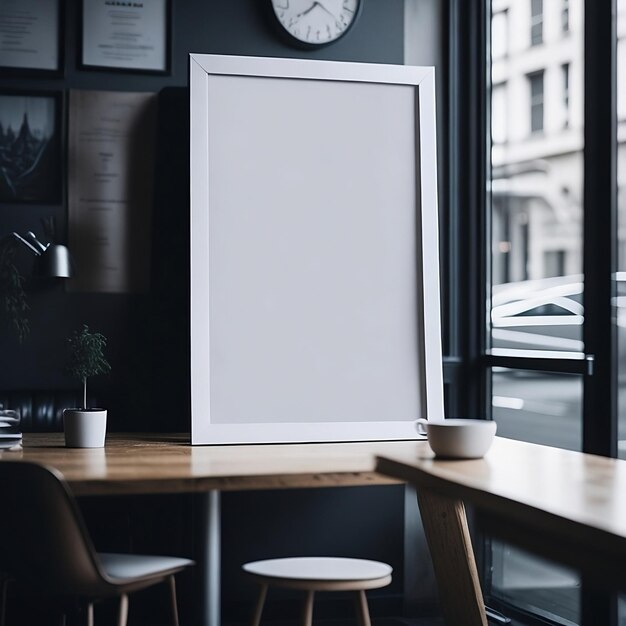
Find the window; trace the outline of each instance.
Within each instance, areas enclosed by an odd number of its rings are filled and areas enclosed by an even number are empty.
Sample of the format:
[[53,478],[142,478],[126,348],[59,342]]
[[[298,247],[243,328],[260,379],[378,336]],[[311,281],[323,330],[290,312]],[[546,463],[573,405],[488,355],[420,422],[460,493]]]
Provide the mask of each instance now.
[[530,98],[530,127],[531,133],[535,133],[542,132],[544,128],[544,72],[540,71],[528,75]]
[[[626,120],[615,120],[616,99],[622,116],[626,110],[626,47],[626,1],[569,0],[569,36],[559,37],[561,0],[546,3],[546,37],[541,46],[527,46],[531,13],[538,18],[541,4],[525,0],[487,0],[477,3],[457,2],[453,19],[461,23],[451,44],[451,95],[454,114],[451,123],[453,177],[448,185],[466,252],[455,267],[462,280],[458,301],[469,308],[467,347],[461,358],[468,374],[459,376],[465,408],[495,418],[499,434],[613,457],[626,454],[626,319],[621,319],[621,308],[626,309],[626,238]],[[617,625],[615,597],[574,573],[487,539],[484,552],[484,592],[486,604],[521,624],[580,624]],[[505,294],[531,309],[538,290],[571,301],[571,315],[524,317],[545,327],[498,326],[496,295]],[[506,9],[511,20],[510,44],[506,60],[490,57],[488,17]],[[506,116],[484,95],[502,83],[507,83]],[[528,345],[529,339],[561,345],[564,340],[574,349],[556,351]],[[488,143],[502,119],[506,120],[506,144]],[[566,94],[569,117],[568,132],[563,132],[562,117]],[[626,595],[619,601],[620,623],[626,625]],[[532,116],[542,135],[529,137]],[[524,349],[513,348],[512,339],[527,343]],[[541,114],[531,114],[531,100]],[[620,250],[619,265],[614,260],[616,248]],[[567,90],[563,67],[568,64]],[[576,314],[574,303],[585,307]],[[525,316],[516,315],[511,325]]]
[[[559,34],[559,18],[567,19],[568,39],[544,37],[542,0],[490,0],[492,8],[502,11],[504,5],[513,24],[522,24],[530,9],[531,48],[516,44],[514,28],[506,60],[492,54],[488,74],[492,79],[490,120],[492,141],[491,150],[490,212],[487,222],[491,237],[488,264],[491,284],[486,387],[490,390],[491,412],[501,436],[577,450],[583,450],[583,414],[585,377],[571,363],[583,363],[584,343],[582,212],[583,126],[575,115],[582,110],[582,84],[576,72],[582,72],[583,33],[569,22],[569,3],[546,3],[554,33]],[[512,618],[521,613],[536,615],[545,623],[566,624],[579,623],[581,612],[581,583],[578,574],[499,541],[490,542],[487,603]],[[499,27],[492,21],[492,34]]]
[[569,0],[562,0],[561,11],[561,31],[565,34],[569,32],[570,28],[570,4]]
[[531,46],[535,46],[543,43],[543,0],[531,0],[531,22],[530,26]]
[[563,127],[566,128],[570,126],[570,64],[566,63],[561,66],[562,82],[562,96],[563,118]]

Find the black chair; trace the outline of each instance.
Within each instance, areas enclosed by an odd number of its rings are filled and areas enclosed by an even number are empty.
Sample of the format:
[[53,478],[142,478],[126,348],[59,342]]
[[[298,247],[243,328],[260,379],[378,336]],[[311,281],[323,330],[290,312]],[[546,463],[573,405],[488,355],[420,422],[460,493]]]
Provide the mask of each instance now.
[[[179,626],[174,575],[193,564],[191,560],[166,556],[148,556],[96,553],[73,498],[61,475],[54,469],[37,464],[18,461],[0,461],[0,571],[47,594],[69,601],[79,601],[84,609],[88,626],[93,626],[93,605],[95,601],[115,597],[119,598],[118,626],[126,626],[129,593],[163,582],[169,586],[173,626]],[[0,605],[0,618],[3,614],[4,607]]]

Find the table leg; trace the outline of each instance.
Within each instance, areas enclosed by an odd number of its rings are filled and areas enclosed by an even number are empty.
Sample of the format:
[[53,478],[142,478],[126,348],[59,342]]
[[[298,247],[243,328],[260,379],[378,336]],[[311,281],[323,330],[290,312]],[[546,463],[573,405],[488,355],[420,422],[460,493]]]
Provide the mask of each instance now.
[[199,508],[197,537],[199,547],[196,559],[200,582],[198,626],[220,626],[221,616],[221,587],[220,580],[221,558],[221,492],[214,490],[198,495]]
[[437,581],[441,606],[447,626],[487,626],[485,609],[463,503],[423,489],[418,489],[417,494],[420,511]]

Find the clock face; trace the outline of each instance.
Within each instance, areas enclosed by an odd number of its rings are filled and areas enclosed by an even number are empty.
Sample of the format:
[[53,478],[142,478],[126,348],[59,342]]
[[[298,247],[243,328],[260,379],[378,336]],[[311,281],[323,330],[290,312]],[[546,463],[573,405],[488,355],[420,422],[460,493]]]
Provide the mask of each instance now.
[[302,43],[312,45],[323,45],[334,41],[343,35],[351,26],[357,15],[361,0],[271,0],[273,10],[279,22],[291,37]]

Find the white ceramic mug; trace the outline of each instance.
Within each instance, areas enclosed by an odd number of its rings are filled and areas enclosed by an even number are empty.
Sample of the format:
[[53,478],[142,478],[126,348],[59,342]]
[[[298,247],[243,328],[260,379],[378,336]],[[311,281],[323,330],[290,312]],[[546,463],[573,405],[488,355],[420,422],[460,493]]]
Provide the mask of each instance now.
[[430,447],[437,456],[451,458],[462,458],[466,459],[483,457],[491,446],[497,429],[497,424],[493,421],[474,419],[446,419],[440,422],[431,422],[423,418],[417,420],[416,427],[419,433],[427,436]]

